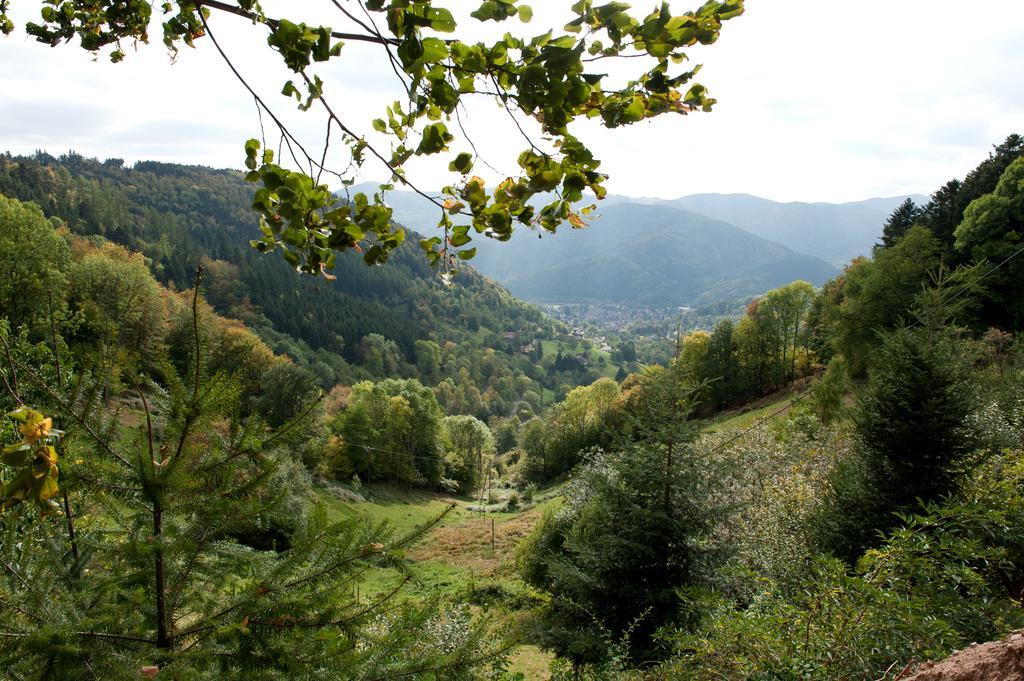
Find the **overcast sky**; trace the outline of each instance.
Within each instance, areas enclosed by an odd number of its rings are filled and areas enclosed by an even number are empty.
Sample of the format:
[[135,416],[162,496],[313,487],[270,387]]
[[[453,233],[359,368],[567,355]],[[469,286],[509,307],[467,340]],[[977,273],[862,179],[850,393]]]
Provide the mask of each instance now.
[[[610,132],[589,124],[582,131],[611,176],[608,187],[615,193],[669,198],[699,192],[745,192],[783,201],[851,201],[874,196],[929,193],[949,178],[962,176],[1011,132],[1024,132],[1024,1],[990,0],[982,5],[948,0],[748,0],[747,14],[726,23],[719,43],[691,52],[694,61],[705,65],[699,79],[719,101],[713,113],[666,117]],[[26,38],[21,25],[38,10],[39,0],[14,0],[17,33],[0,40],[0,149],[25,154],[41,148],[55,154],[70,150],[99,158],[152,159],[240,168],[244,139],[260,134],[254,104],[205,39],[197,50],[183,49],[173,65],[159,40],[130,54],[124,63],[113,66],[70,45],[52,49]],[[369,123],[396,94],[393,75],[380,58],[379,48],[347,45],[338,64],[323,73],[329,99],[358,130],[369,131]],[[254,84],[313,148],[322,136],[322,118],[300,114],[278,93],[287,76],[268,53],[262,36],[237,17],[214,16],[213,31]],[[472,105],[463,121],[483,153],[500,172],[511,167],[522,144],[489,99]],[[530,34],[564,24],[571,0],[533,0],[537,13]],[[307,20],[332,22],[330,15],[316,15],[330,4],[325,0],[292,1],[267,7],[311,12]],[[412,167],[412,179],[432,188],[446,181],[433,163]],[[381,168],[366,166],[363,179],[384,179]],[[699,4],[676,0],[672,8],[683,11]],[[479,4],[455,0],[450,5]]]

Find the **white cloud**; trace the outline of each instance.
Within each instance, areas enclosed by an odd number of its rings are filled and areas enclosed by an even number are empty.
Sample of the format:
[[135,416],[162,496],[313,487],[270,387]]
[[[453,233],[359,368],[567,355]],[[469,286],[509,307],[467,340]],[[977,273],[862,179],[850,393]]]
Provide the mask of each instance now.
[[[609,188],[618,193],[668,197],[697,192],[747,192],[782,200],[852,200],[880,194],[928,193],[949,178],[965,174],[1010,132],[1024,131],[1024,96],[1017,84],[1024,60],[1017,48],[1024,39],[1024,4],[1016,0],[991,0],[981,20],[951,0],[773,1],[749,0],[747,14],[726,24],[718,44],[692,51],[694,61],[706,64],[699,78],[720,101],[714,113],[668,118],[611,131],[589,124],[581,129],[612,176]],[[174,65],[157,41],[115,66],[70,46],[50,50],[19,33],[0,41],[0,149],[26,153],[43,146],[55,154],[71,148],[88,155],[195,162],[218,166],[239,166],[243,140],[260,132],[253,102],[205,40],[197,50],[183,50]],[[341,59],[324,74],[333,105],[362,132],[395,95],[393,75],[376,47],[348,44]],[[322,138],[324,118],[314,114],[300,115],[278,93],[287,75],[245,21],[218,15],[214,24],[216,35],[252,83],[312,147]],[[481,150],[501,171],[510,168],[523,142],[492,101],[481,99],[471,107],[465,123]],[[534,29],[562,23],[571,0],[536,0]],[[411,177],[429,187],[447,181],[439,163],[421,160],[411,168]],[[23,25],[31,1],[21,0],[16,18]],[[382,177],[380,168],[366,169],[367,176]],[[462,10],[479,3],[455,0]],[[697,3],[673,2],[679,10]],[[330,14],[308,20],[332,21]]]

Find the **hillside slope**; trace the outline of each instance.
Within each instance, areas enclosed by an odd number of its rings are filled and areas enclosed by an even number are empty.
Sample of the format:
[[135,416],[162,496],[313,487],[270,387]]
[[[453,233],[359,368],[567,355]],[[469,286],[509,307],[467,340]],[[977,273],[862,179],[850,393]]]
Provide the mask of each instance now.
[[[418,340],[431,339],[442,347],[451,342],[463,356],[490,348],[507,355],[503,361],[523,371],[533,371],[532,363],[517,351],[535,339],[554,339],[560,327],[536,308],[515,299],[509,292],[468,268],[462,273],[457,286],[445,287],[411,238],[396,251],[385,267],[366,267],[358,254],[350,253],[338,258],[334,282],[296,275],[279,256],[258,254],[248,242],[258,236],[256,216],[250,209],[252,187],[236,171],[151,162],[126,167],[116,159],[101,162],[72,154],[58,158],[41,153],[29,158],[0,155],[0,194],[39,205],[47,216],[62,221],[73,233],[103,237],[143,253],[158,280],[179,290],[191,287],[196,267],[202,263],[206,272],[205,293],[216,310],[243,321],[260,333],[277,352],[307,357],[307,365],[319,374],[329,373],[339,355],[356,368],[321,380],[326,385],[380,375],[415,374]],[[397,345],[398,362],[388,362],[389,348],[381,342]],[[435,367],[424,380],[436,381],[442,376]]]
[[798,254],[778,244],[756,237],[734,226],[693,213],[663,206],[625,203],[605,207],[585,230],[563,230],[539,239],[526,232],[510,243],[482,248],[475,265],[506,285],[515,295],[537,302],[605,302],[651,306],[678,306],[737,299],[755,295],[800,278],[819,285],[837,272],[826,263],[810,256]]

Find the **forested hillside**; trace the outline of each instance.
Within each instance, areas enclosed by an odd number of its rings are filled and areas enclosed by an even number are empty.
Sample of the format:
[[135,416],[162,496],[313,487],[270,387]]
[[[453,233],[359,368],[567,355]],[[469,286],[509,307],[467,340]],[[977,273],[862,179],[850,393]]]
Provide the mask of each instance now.
[[258,254],[249,243],[260,235],[250,205],[253,191],[238,172],[144,161],[130,168],[115,159],[102,162],[71,154],[57,158],[39,153],[33,157],[0,156],[0,194],[36,204],[76,234],[102,237],[142,253],[159,282],[178,290],[190,289],[198,267],[203,266],[206,297],[217,312],[241,321],[258,333],[275,352],[289,355],[313,373],[323,388],[364,378],[416,377],[431,385],[446,381],[451,410],[480,416],[505,415],[522,398],[539,410],[545,391],[557,391],[596,379],[604,370],[593,365],[589,353],[565,350],[580,361],[554,366],[555,355],[543,363],[541,345],[565,336],[565,329],[468,268],[459,277],[459,286],[446,287],[412,240],[394,252],[386,267],[366,267],[357,253],[339,256],[332,280],[299,277],[282,259]]

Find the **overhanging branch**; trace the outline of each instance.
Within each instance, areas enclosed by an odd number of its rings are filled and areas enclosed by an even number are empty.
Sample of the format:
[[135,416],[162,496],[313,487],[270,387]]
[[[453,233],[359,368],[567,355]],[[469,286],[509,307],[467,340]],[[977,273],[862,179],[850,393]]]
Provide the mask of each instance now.
[[[232,14],[258,22],[264,22],[272,28],[277,28],[279,21],[271,18],[261,18],[256,14],[245,10],[239,7],[217,0],[192,0],[193,4],[199,7],[205,7]],[[342,40],[356,41],[387,45],[399,45],[399,40],[376,35],[369,35],[354,33],[332,31],[330,36]]]

